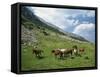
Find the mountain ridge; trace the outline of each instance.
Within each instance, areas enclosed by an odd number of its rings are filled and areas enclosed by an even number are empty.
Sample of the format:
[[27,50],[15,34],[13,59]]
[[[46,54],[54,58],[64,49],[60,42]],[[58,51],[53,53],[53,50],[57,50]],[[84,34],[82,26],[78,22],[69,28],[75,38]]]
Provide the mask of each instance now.
[[47,24],[47,25],[57,29],[61,32],[62,32],[66,35],[73,38],[77,38],[75,39],[80,38],[77,40],[79,40],[83,41],[81,40],[82,38],[84,42],[85,41],[90,42],[84,38],[83,37],[73,33],[67,32],[66,32],[58,27],[48,22],[47,22],[43,19],[39,17],[37,18],[40,19],[43,23]]
[[76,40],[87,42],[89,42],[89,41],[82,37],[72,33],[66,32],[54,25],[50,23],[35,15],[32,11],[33,10],[31,10],[26,7],[24,7],[20,10],[22,11],[22,15],[27,19],[31,21],[35,24],[40,27],[40,23],[41,25],[41,27],[47,28],[55,32],[57,32],[61,34]]

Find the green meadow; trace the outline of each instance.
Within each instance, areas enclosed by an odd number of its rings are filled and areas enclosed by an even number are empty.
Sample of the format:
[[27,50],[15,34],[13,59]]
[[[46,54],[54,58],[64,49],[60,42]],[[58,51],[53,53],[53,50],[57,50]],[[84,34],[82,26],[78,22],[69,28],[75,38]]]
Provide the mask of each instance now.
[[[95,45],[93,43],[81,41],[77,41],[76,39],[73,39],[62,34],[55,32],[50,29],[46,28],[45,29],[41,28],[39,28],[34,24],[30,22],[26,23],[24,23],[24,25],[25,29],[26,29],[30,32],[34,34],[36,36],[34,36],[37,40],[36,44],[30,44],[29,46],[28,42],[29,43],[27,40],[27,44],[25,40],[24,44],[25,42],[26,44],[25,45],[21,44],[21,70],[35,70],[52,69],[57,69],[62,68],[60,69],[67,68],[65,69],[69,68],[86,67],[94,67],[95,65]],[[85,52],[80,55],[82,56],[75,56],[75,55],[67,57],[64,57],[64,59],[55,58],[55,57],[51,51],[54,49],[59,48],[72,48],[73,45],[77,45],[79,49],[80,48],[84,48],[85,50]],[[35,47],[33,46],[36,46],[40,49],[44,51],[42,54],[43,58],[39,59],[33,54],[32,53],[32,49]],[[45,35],[43,32],[44,29],[48,34],[49,35]],[[28,25],[29,27],[30,23],[32,27],[30,28],[26,26]],[[27,36],[27,33],[26,34]],[[72,57],[74,58],[71,58]]]

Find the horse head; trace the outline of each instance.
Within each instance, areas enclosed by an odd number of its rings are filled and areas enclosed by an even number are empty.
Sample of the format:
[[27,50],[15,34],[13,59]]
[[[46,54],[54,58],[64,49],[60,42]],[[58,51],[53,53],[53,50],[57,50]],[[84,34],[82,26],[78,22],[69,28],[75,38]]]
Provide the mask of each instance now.
[[56,50],[52,50],[52,53],[56,52],[54,51]]
[[77,45],[75,45],[71,48],[75,49],[78,49]]

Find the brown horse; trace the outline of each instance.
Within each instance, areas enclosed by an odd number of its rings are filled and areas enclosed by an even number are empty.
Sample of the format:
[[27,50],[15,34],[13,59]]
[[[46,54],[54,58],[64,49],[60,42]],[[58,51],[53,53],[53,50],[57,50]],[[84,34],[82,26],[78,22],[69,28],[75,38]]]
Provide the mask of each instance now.
[[80,48],[79,51],[81,53],[82,53],[86,50],[84,48]]
[[56,56],[55,57],[59,56],[61,59],[63,56],[63,52],[62,52],[58,49],[54,49],[53,51],[52,49],[52,53]]
[[32,50],[33,52],[31,53],[35,54],[36,57],[41,57],[43,52],[43,50],[38,49],[34,49]]

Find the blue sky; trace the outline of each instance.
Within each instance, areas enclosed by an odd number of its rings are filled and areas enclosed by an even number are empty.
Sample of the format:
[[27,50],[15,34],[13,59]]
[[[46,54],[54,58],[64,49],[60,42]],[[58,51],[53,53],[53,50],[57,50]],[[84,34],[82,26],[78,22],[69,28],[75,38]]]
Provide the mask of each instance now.
[[61,9],[54,8],[38,7],[31,7],[31,10],[32,8],[36,16],[37,15],[39,17],[40,17],[46,21],[53,24],[67,32],[69,32],[74,33],[83,37],[90,41],[94,42],[95,40],[95,11],[93,10],[88,10],[72,9],[65,9],[59,8]]

